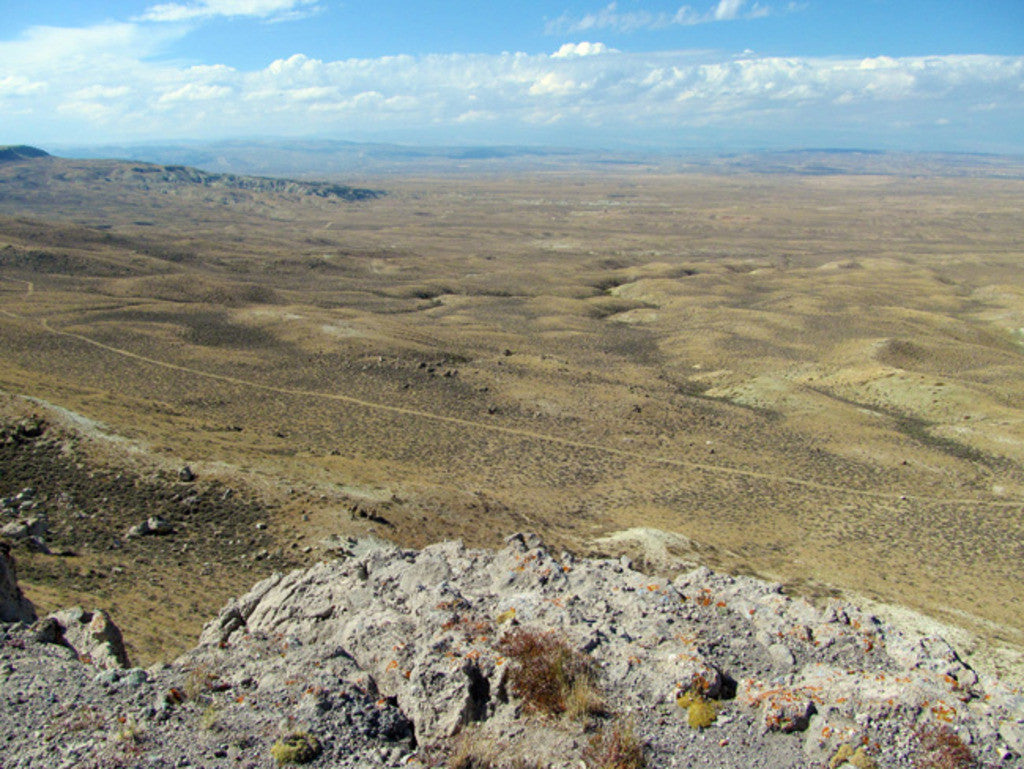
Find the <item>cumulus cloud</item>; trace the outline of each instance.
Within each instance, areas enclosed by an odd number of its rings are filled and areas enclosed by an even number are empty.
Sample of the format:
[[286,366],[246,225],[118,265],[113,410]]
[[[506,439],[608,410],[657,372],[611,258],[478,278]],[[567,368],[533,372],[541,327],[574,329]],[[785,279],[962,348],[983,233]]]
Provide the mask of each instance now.
[[562,45],[556,52],[552,54],[552,58],[566,58],[576,56],[585,56],[596,55],[606,53],[618,53],[615,49],[609,48],[602,43],[591,43],[586,41],[578,43],[567,43]]
[[204,101],[216,99],[223,99],[231,94],[231,89],[225,86],[215,85],[208,85],[197,83],[190,83],[164,93],[157,99],[157,104],[165,104],[177,102],[187,102]]
[[[642,30],[655,30],[675,26],[690,26],[714,22],[761,18],[771,14],[773,9],[756,2],[749,4],[747,0],[720,0],[717,4],[699,12],[689,5],[682,5],[674,13],[642,10],[632,11],[620,11],[617,2],[612,2],[600,10],[575,17],[565,14],[547,23],[545,30],[548,34],[575,33],[604,30],[626,33]],[[789,13],[799,8],[792,3],[783,10]]]
[[529,88],[528,93],[533,96],[544,95],[566,95],[581,88],[576,82],[562,73],[556,72],[546,72],[539,76]]
[[[1009,127],[1024,122],[1024,57],[983,55],[853,59],[709,54],[705,52],[616,52],[597,42],[568,43],[553,53],[451,54],[322,60],[298,54],[249,70],[214,64],[191,66],[154,56],[159,44],[137,27],[169,32],[175,25],[139,24],[72,30],[37,28],[15,41],[0,42],[0,129],[9,142],[31,135],[35,141],[118,141],[145,138],[201,138],[258,132],[268,135],[331,135],[366,139],[381,131],[415,140],[434,130],[425,140],[514,142],[523,138],[560,143],[569,134],[607,137],[608,144],[625,135],[672,141],[684,131],[720,136],[741,130],[754,137],[802,136],[817,144],[830,144],[835,132],[863,136],[862,146],[888,131],[902,146],[912,146],[920,132],[948,119],[942,130],[951,133],[967,114],[973,122],[963,142],[983,142],[986,135],[1013,136]],[[754,5],[718,2],[711,10],[725,15],[751,13]]]
[[262,19],[279,20],[301,17],[314,11],[316,0],[202,0],[194,3],[162,3],[149,6],[138,20],[156,22],[178,22],[217,17],[253,17]]

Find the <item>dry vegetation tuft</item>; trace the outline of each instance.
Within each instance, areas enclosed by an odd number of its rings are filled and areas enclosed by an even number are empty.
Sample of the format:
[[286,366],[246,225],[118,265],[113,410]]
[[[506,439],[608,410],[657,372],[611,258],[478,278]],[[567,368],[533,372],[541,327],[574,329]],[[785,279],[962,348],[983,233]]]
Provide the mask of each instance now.
[[646,757],[644,747],[637,736],[634,725],[630,721],[616,720],[595,733],[591,738],[582,755],[583,761],[587,769],[640,769],[646,766]]
[[921,728],[917,733],[918,751],[915,765],[920,769],[971,769],[977,765],[974,756],[968,747],[956,733],[946,725],[934,725]]
[[522,699],[526,711],[550,715],[565,714],[576,721],[607,712],[599,691],[595,664],[590,658],[570,646],[567,641],[552,632],[517,629],[503,638],[499,645],[500,651],[510,659],[511,666],[509,677],[512,693]]

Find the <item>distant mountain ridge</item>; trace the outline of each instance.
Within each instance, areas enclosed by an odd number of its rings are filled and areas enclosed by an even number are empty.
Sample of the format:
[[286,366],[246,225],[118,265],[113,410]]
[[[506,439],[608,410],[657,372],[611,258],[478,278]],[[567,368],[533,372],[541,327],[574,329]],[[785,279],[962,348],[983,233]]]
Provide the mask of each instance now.
[[[14,195],[18,191],[58,182],[65,186],[76,183],[98,183],[117,184],[127,190],[149,190],[155,188],[204,187],[214,189],[307,196],[355,201],[375,199],[385,194],[382,190],[357,187],[325,181],[301,181],[293,179],[210,172],[186,165],[163,165],[136,161],[68,159],[54,156],[40,149],[26,146],[0,147],[0,162],[10,163],[10,172],[0,179],[0,188]],[[14,161],[35,161],[19,164]]]
[[88,158],[122,158],[133,161],[202,167],[206,172],[305,179],[323,179],[401,175],[460,175],[583,170],[598,171],[634,169],[653,172],[686,173],[833,175],[877,175],[1024,178],[1024,157],[940,152],[905,152],[843,148],[801,148],[781,150],[695,151],[648,148],[606,150],[590,148],[516,145],[410,145],[318,139],[279,139],[268,138],[194,142],[177,142],[60,147],[60,155]]
[[0,146],[0,162],[13,161],[45,157],[50,157],[49,153],[41,149],[27,145],[9,145],[7,146]]

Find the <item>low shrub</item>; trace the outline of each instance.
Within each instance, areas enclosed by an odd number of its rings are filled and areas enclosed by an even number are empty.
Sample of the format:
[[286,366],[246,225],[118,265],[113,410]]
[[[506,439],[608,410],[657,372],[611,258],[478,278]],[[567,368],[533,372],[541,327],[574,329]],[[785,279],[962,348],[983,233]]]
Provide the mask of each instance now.
[[583,763],[589,769],[640,769],[646,766],[646,757],[644,747],[638,738],[633,723],[629,721],[617,720],[594,734],[582,754]]
[[522,700],[527,710],[552,715],[565,713],[576,719],[606,713],[606,708],[598,688],[596,666],[590,658],[573,648],[563,639],[551,632],[544,633],[519,628],[500,641],[499,650],[510,659],[509,680],[513,694]]
[[271,748],[271,754],[279,766],[287,764],[305,764],[314,760],[321,753],[321,746],[316,737],[305,732],[298,732],[287,735],[276,742]]
[[446,769],[542,769],[540,764],[532,763],[521,757],[508,755],[509,751],[506,744],[494,741],[477,729],[468,728],[460,732],[445,764]]
[[677,705],[687,711],[687,724],[694,729],[703,729],[708,727],[717,720],[717,706],[711,701],[699,689],[690,689],[677,697]]
[[970,769],[977,766],[974,756],[958,735],[945,725],[923,727],[916,732],[918,747],[916,762],[917,769]]

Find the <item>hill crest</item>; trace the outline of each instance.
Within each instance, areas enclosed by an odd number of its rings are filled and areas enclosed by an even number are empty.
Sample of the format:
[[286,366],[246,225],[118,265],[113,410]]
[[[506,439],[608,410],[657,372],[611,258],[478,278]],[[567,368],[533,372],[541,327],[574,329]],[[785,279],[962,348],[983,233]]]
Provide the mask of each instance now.
[[28,145],[8,145],[6,146],[0,146],[0,162],[5,162],[49,157],[53,157],[44,150]]

